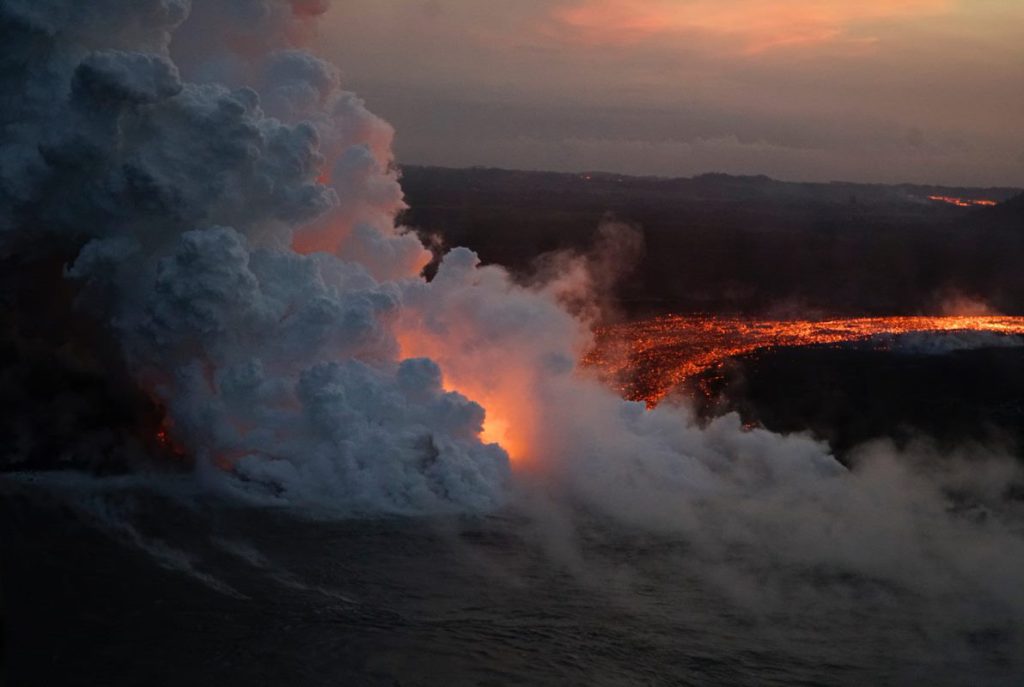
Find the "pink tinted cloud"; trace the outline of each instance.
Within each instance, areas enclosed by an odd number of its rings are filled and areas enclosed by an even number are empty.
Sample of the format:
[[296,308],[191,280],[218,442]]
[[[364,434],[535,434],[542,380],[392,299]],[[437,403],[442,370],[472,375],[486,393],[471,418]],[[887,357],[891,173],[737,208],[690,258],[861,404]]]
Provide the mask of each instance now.
[[595,45],[628,45],[650,40],[678,37],[706,38],[732,51],[758,53],[778,48],[836,43],[869,43],[872,37],[851,32],[868,24],[946,14],[954,8],[954,0],[577,0],[554,11],[553,20],[558,34],[569,39]]

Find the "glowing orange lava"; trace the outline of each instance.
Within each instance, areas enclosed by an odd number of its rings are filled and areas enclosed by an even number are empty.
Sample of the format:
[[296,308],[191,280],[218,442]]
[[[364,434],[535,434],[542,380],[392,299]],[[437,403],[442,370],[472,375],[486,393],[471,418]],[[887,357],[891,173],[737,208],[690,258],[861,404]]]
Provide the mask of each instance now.
[[928,200],[953,205],[959,207],[990,207],[998,205],[997,201],[982,199],[968,199],[956,197],[937,195],[931,195]]
[[733,357],[764,349],[783,347],[842,343],[866,339],[878,335],[920,332],[981,331],[1020,335],[1024,333],[1024,317],[983,316],[893,317],[841,319],[821,321],[803,320],[776,321],[706,316],[665,316],[649,320],[606,327],[597,330],[595,347],[584,359],[584,364],[599,370],[601,376],[629,400],[644,401],[652,408],[683,382]]

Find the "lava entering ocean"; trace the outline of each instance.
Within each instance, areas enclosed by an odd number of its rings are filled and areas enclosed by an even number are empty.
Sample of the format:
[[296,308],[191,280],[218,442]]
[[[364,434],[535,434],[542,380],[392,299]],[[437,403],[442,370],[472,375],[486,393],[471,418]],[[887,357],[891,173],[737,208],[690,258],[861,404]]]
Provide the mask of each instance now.
[[584,365],[594,368],[627,399],[646,402],[650,408],[656,406],[675,388],[688,379],[733,357],[768,348],[815,345],[831,345],[867,339],[874,336],[929,332],[977,331],[1016,335],[1024,335],[1024,317],[986,316],[914,316],[813,320],[756,320],[730,317],[669,315],[651,319],[599,328],[595,333],[595,346],[584,359]]

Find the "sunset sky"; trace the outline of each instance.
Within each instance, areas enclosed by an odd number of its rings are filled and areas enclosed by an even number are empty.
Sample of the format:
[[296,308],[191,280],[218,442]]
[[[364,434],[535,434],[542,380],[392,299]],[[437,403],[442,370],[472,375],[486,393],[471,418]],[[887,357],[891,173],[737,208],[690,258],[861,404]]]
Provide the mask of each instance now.
[[637,174],[688,175],[714,171],[813,181],[834,180],[1024,186],[1024,3],[1020,0],[471,0],[349,0],[332,8],[321,35],[322,51],[342,66],[346,83],[398,129],[398,154],[402,162],[457,166],[476,165],[573,171],[603,170]]

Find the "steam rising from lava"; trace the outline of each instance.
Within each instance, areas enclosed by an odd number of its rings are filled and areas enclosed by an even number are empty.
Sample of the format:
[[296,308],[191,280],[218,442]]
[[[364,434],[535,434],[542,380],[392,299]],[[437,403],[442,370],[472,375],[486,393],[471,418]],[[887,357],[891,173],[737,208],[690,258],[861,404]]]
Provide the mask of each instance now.
[[[297,47],[319,3],[256,0],[227,4],[178,0],[83,3],[16,1],[0,7],[3,34],[10,49],[3,55],[5,140],[0,187],[0,215],[9,251],[29,242],[70,243],[81,247],[65,273],[82,288],[81,306],[108,320],[135,377],[172,415],[173,440],[196,455],[201,470],[217,483],[266,498],[355,509],[418,510],[494,507],[508,474],[505,451],[478,438],[485,411],[473,401],[443,389],[440,369],[431,360],[400,359],[393,329],[406,292],[422,287],[416,275],[431,256],[414,236],[394,227],[393,217],[403,203],[390,156],[391,128],[340,87],[336,69]],[[331,252],[301,254],[300,249],[329,248]]]
[[[453,249],[429,284],[417,275],[431,255],[414,236],[393,223],[403,201],[389,150],[393,131],[342,88],[336,69],[300,48],[323,4],[306,0],[140,0],[9,0],[0,6],[3,151],[0,155],[0,228],[7,251],[38,243],[76,246],[65,276],[80,288],[79,305],[110,325],[134,379],[169,410],[171,440],[197,456],[198,473],[211,485],[261,501],[355,511],[415,513],[493,509],[508,499],[509,457],[556,488],[561,498],[647,529],[683,533],[719,562],[732,559],[738,550],[823,563],[909,583],[925,579],[940,594],[954,596],[964,581],[1021,613],[1024,546],[999,496],[1020,471],[1010,464],[974,475],[961,470],[923,478],[879,449],[864,469],[849,473],[817,441],[744,430],[734,415],[700,429],[685,408],[624,401],[577,365],[592,342],[588,327],[558,304],[568,285],[555,282],[524,289],[497,267],[481,267],[470,250]],[[988,518],[964,519],[952,513],[947,495],[953,489],[989,510]]]

